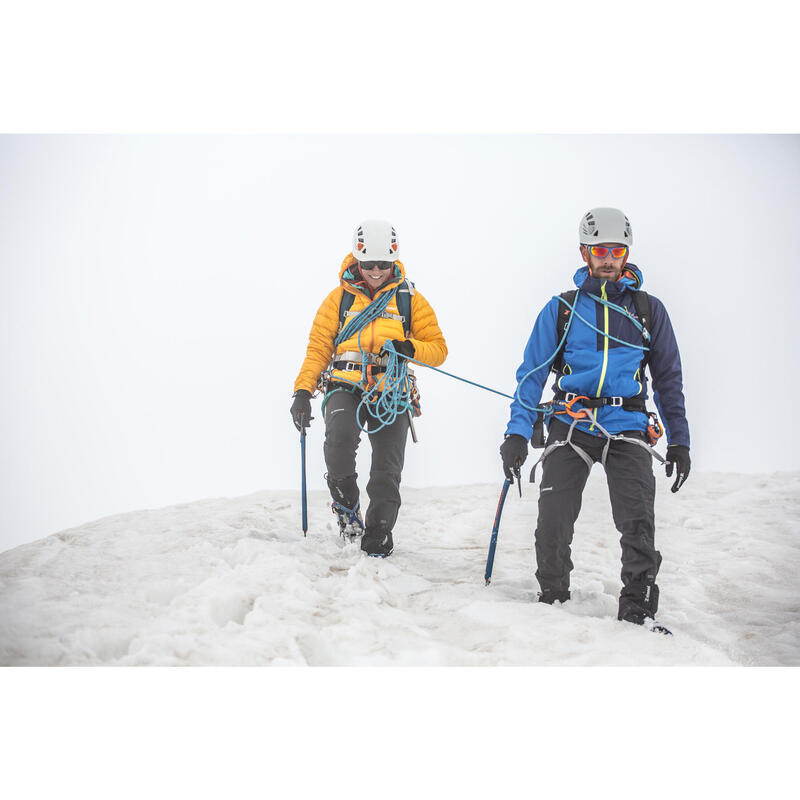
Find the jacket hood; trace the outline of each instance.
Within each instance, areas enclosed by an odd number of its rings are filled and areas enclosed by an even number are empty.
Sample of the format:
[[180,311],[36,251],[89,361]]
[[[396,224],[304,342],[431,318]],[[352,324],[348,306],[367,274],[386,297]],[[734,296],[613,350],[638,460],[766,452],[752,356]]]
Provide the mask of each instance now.
[[[342,284],[358,289],[354,284],[355,275],[352,269],[357,263],[357,259],[349,252],[340,266],[339,277]],[[392,286],[396,282],[402,282],[405,278],[405,272],[404,267],[401,261],[398,260],[394,262],[394,272],[393,279],[384,287],[380,291],[387,286]]]
[[[634,263],[627,263],[620,280],[616,282],[606,281],[611,287],[615,287],[620,293],[625,289],[640,290],[643,285],[643,275],[640,269]],[[590,276],[588,266],[584,265],[575,272],[573,279],[575,284],[578,288],[593,291],[599,288],[601,281]],[[588,284],[584,287],[584,285],[588,280]]]

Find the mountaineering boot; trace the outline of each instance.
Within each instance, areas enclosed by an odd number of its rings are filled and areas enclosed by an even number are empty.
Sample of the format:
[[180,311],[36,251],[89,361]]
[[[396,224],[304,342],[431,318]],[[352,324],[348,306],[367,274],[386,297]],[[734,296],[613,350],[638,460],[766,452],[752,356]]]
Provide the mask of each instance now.
[[639,625],[643,624],[645,618],[653,618],[658,607],[659,591],[658,586],[654,583],[649,584],[636,582],[622,587],[619,599],[619,605],[618,620],[630,622]]
[[642,626],[653,632],[671,635],[671,631],[656,622],[654,617],[658,607],[659,593],[658,587],[655,583],[646,585],[634,584],[623,587],[619,600],[619,607],[618,620]]
[[340,533],[343,539],[351,541],[364,532],[364,525],[358,505],[352,510],[334,501],[331,507],[334,514],[336,515]]
[[570,599],[570,594],[569,590],[556,590],[546,589],[538,592],[538,602],[551,605],[556,602],[564,603]]
[[387,532],[380,530],[368,529],[362,538],[361,545],[361,549],[369,556],[385,558],[393,553],[393,541],[391,532]]

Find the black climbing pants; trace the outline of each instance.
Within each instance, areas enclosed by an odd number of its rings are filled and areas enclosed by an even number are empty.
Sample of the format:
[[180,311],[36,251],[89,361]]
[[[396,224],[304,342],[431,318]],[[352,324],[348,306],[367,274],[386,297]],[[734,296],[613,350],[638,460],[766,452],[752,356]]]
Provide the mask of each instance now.
[[[362,393],[340,390],[329,393],[325,407],[325,431],[324,454],[327,470],[327,481],[333,500],[353,510],[359,501],[356,466],[356,452],[360,441],[361,431],[356,419],[356,412]],[[370,476],[366,489],[370,502],[364,519],[367,531],[389,533],[393,529],[401,503],[399,490],[409,424],[408,416],[404,413],[391,424],[369,435],[372,452]],[[378,423],[362,409],[361,422],[368,418],[368,429],[378,427]]]
[[[632,603],[652,616],[657,608],[658,591],[654,582],[662,559],[654,544],[654,512],[655,484],[650,455],[644,447],[631,442],[612,441],[609,447],[605,468],[614,523],[621,536],[622,557],[620,611],[622,617],[625,606]],[[581,508],[582,494],[591,468],[568,443],[552,451],[543,462],[535,543],[537,566],[536,576],[542,590],[565,592],[569,590],[570,573],[572,569],[571,546],[575,524]],[[600,460],[607,440],[581,431],[573,430],[572,442],[586,453],[594,464]],[[554,419],[550,424],[547,445],[567,439],[568,426]],[[626,437],[643,438],[642,432],[625,432]]]

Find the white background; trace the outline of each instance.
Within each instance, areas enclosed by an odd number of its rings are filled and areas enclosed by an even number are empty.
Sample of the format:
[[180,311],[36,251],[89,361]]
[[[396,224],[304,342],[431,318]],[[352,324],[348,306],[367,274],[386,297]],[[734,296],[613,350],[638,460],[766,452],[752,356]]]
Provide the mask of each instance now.
[[[0,435],[5,445],[0,510],[3,549],[104,515],[208,497],[240,495],[261,489],[299,490],[299,441],[287,412],[314,313],[335,285],[356,224],[368,216],[390,219],[398,230],[406,273],[434,306],[451,353],[442,368],[512,395],[516,370],[537,312],[552,295],[569,288],[578,265],[577,224],[584,211],[601,204],[624,208],[635,235],[631,258],[645,272],[644,288],[665,301],[681,346],[694,469],[766,472],[798,468],[798,429],[785,421],[798,391],[798,338],[791,299],[793,228],[800,215],[800,138],[793,136],[530,135],[526,136],[17,136],[0,139],[0,263],[2,267],[2,370],[6,385],[0,409]],[[417,487],[499,481],[498,447],[508,418],[507,400],[420,368],[423,414],[417,425],[421,442],[408,447],[404,484]],[[318,413],[308,438],[308,485],[323,488],[322,427]],[[360,475],[367,475],[369,447],[362,447]]]

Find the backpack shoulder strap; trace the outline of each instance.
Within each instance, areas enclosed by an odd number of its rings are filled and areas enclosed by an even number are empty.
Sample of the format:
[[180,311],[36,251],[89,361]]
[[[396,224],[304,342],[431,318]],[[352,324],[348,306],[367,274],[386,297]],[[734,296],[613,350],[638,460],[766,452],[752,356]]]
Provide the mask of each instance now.
[[411,298],[415,293],[414,284],[408,280],[404,280],[398,287],[396,295],[396,300],[399,314],[402,318],[402,321],[405,337],[408,338],[411,332]]
[[[651,343],[651,307],[649,295],[645,292],[640,290],[634,292],[633,299],[636,314],[642,326],[643,345],[649,348]],[[642,374],[649,359],[650,351],[643,351],[643,357],[641,366]]]
[[[642,325],[642,336],[644,346],[650,347],[651,333],[651,307],[649,295],[643,290],[633,292],[633,300],[637,318]],[[571,311],[564,303],[559,303],[556,327],[556,341],[560,343],[566,329]],[[560,346],[551,368],[557,372],[561,372],[563,368],[563,354],[566,342]],[[571,306],[575,303],[576,290],[570,290],[559,295]],[[642,373],[649,359],[649,350],[644,352],[641,365]]]
[[[556,327],[556,342],[560,343],[566,329],[571,311],[564,303],[559,303],[557,314]],[[560,346],[552,363],[552,369],[557,372],[561,372],[563,368],[563,353],[565,348],[566,340]],[[577,290],[568,290],[560,295],[570,306],[574,305]]]
[[348,312],[354,301],[354,295],[350,292],[343,288],[339,309],[339,326],[338,331],[341,332],[344,326]]
[[[411,330],[411,298],[415,293],[414,285],[411,281],[404,280],[398,287],[396,295],[396,300],[398,308],[398,313],[402,318],[402,322],[404,331],[404,335],[408,338]],[[341,332],[346,322],[347,314],[353,303],[355,295],[343,288],[339,309],[339,332]]]

